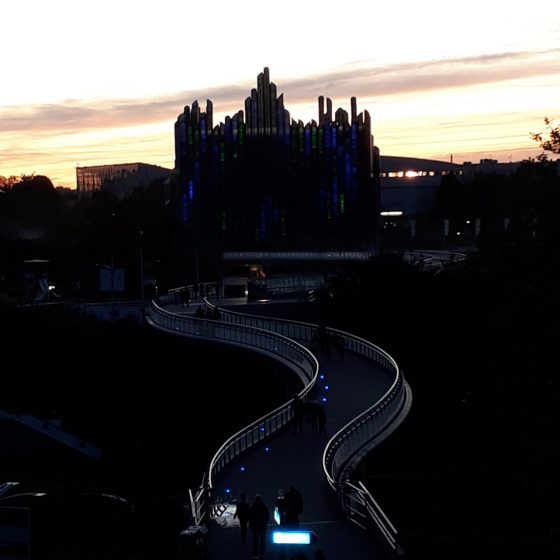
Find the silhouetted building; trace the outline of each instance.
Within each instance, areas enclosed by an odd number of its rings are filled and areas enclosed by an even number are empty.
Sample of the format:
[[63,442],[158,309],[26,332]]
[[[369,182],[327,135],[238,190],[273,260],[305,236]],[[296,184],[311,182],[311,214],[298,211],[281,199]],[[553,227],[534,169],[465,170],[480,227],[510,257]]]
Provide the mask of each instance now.
[[254,248],[283,249],[299,248],[314,249],[373,248],[376,241],[379,191],[378,152],[373,144],[370,117],[367,111],[357,114],[356,98],[351,98],[351,115],[339,108],[333,115],[331,99],[319,97],[318,121],[308,123],[292,120],[284,105],[283,95],[277,96],[276,85],[269,80],[269,71],[267,67],[258,77],[257,87],[245,101],[245,108],[214,127],[212,102],[207,100],[205,112],[201,110],[197,101],[186,107],[175,123],[175,202],[180,220],[199,242],[217,241],[223,248],[240,249]]
[[142,163],[131,163],[127,164],[117,164],[81,167],[76,168],[77,188],[78,194],[90,193],[101,190],[110,192],[119,198],[130,195],[136,188],[145,189],[155,180],[169,177],[171,170],[160,166]]
[[509,175],[517,169],[521,162],[501,163],[493,159],[481,159],[479,163],[465,162],[461,164],[457,164],[450,162],[427,159],[381,155],[379,168],[381,211],[386,212],[400,211],[405,216],[412,217],[430,213],[434,208],[436,193],[440,186],[443,178],[447,175],[454,174],[462,184],[469,184],[477,174],[502,175]]
[[382,250],[387,250],[434,247],[448,248],[473,247],[481,226],[480,215],[476,211],[462,219],[460,223],[439,214],[438,199],[445,181],[463,185],[467,194],[471,183],[479,176],[506,176],[515,172],[522,162],[499,163],[493,159],[481,159],[479,163],[465,162],[461,164],[443,161],[406,157],[390,156],[380,156],[380,194]]

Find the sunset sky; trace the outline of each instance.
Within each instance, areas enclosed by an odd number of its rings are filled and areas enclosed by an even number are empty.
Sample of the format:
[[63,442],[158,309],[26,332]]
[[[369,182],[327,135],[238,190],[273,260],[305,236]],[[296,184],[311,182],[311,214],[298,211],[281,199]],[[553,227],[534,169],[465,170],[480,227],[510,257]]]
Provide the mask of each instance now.
[[256,84],[256,77],[267,65],[293,119],[317,119],[317,96],[332,97],[334,108],[350,109],[350,96],[357,96],[359,111],[368,110],[372,118],[374,140],[382,154],[449,160],[451,153],[455,162],[491,157],[502,161],[515,161],[541,153],[529,133],[544,131],[543,118],[560,119],[560,13],[557,0],[542,0],[533,4],[519,0],[473,0],[468,3],[451,3],[437,0],[389,2],[322,0],[216,0],[196,3],[185,0],[21,0],[0,2],[2,80],[0,84],[0,175],[46,174],[57,184],[75,188],[75,165],[141,162],[173,167],[173,123],[185,105],[210,98],[214,101],[215,122],[244,107],[244,100]]

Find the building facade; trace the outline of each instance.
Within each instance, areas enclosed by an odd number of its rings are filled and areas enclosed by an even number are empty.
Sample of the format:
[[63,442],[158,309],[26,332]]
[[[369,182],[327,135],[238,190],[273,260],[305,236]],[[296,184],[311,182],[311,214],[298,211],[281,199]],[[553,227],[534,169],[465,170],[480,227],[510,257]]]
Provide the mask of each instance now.
[[128,163],[81,167],[76,167],[77,191],[81,195],[102,190],[109,192],[120,198],[130,195],[136,188],[145,189],[155,180],[169,177],[171,170],[160,166],[142,163]]
[[507,163],[500,163],[493,159],[481,159],[479,163],[465,162],[461,164],[450,162],[417,158],[381,155],[380,160],[380,209],[384,212],[400,211],[404,216],[416,217],[430,213],[434,208],[436,194],[441,185],[443,177],[453,174],[462,184],[468,185],[478,174],[508,176],[515,172],[521,162]]
[[351,115],[342,109],[333,112],[332,101],[322,96],[318,99],[318,120],[305,123],[293,120],[284,106],[283,94],[277,95],[276,85],[270,81],[269,71],[267,67],[258,77],[257,84],[245,101],[244,108],[214,127],[212,102],[208,99],[203,112],[197,101],[186,107],[175,123],[175,202],[180,220],[196,241],[217,241],[223,248],[238,249],[261,248],[281,250],[299,248],[320,250],[354,248],[372,248],[376,241],[379,192],[378,151],[374,148],[369,112],[357,113],[356,98],[351,98]]

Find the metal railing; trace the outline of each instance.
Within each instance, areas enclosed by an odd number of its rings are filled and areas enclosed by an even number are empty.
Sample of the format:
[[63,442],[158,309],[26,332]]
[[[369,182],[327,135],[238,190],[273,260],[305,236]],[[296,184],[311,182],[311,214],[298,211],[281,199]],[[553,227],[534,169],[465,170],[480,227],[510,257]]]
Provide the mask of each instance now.
[[[153,300],[148,309],[150,322],[154,326],[167,331],[191,337],[208,339],[245,347],[263,352],[282,362],[296,373],[302,382],[303,388],[299,393],[300,398],[305,402],[317,379],[319,368],[317,360],[311,352],[299,343],[280,334],[253,327],[219,321],[215,321],[179,315],[165,310]],[[192,515],[196,525],[201,524],[209,514],[208,502],[216,475],[235,458],[288,424],[292,420],[291,400],[290,400],[244,428],[229,438],[216,452],[199,488],[189,491]]]
[[[335,435],[326,446],[324,458],[325,472],[332,487],[336,488],[337,483],[346,478],[369,449],[386,437],[394,427],[394,422],[402,412],[407,412],[410,405],[410,390],[396,361],[386,352],[374,344],[357,336],[335,329],[327,328],[326,332],[342,340],[345,349],[365,358],[386,370],[393,375],[392,383],[384,395],[368,409],[352,420]],[[254,315],[248,315],[226,309],[220,308],[222,320],[249,328],[256,328],[279,333],[286,337],[308,342],[316,338],[319,325]],[[210,302],[206,302],[211,307],[215,306]],[[368,442],[368,449],[363,445]]]
[[[342,338],[345,349],[369,360],[393,375],[389,389],[370,407],[348,423],[329,440],[323,454],[323,468],[329,484],[338,494],[341,507],[348,518],[363,528],[373,528],[382,538],[392,552],[400,554],[396,529],[362,483],[350,481],[350,476],[364,456],[390,434],[405,418],[411,403],[411,394],[402,372],[393,358],[380,348],[368,341],[348,333],[334,329],[327,329],[327,333]],[[154,312],[161,327],[193,336],[199,336],[204,332],[197,322],[214,324],[211,338],[227,341],[220,329],[237,327],[236,337],[245,331],[248,335],[244,344],[252,345],[262,338],[267,341],[275,332],[287,345],[290,340],[305,352],[305,356],[312,361],[314,368],[313,378],[300,394],[305,400],[318,375],[318,363],[312,354],[292,339],[309,342],[317,338],[318,325],[261,316],[248,315],[220,308],[221,321],[218,328],[214,321],[209,321],[189,319],[166,311],[152,302],[150,312],[154,321]],[[201,487],[198,500],[202,502],[208,495],[201,490],[212,488],[212,479],[234,458],[287,424],[291,418],[290,403],[288,402],[235,434],[225,442],[212,459],[208,472],[208,482]],[[195,518],[204,519],[203,505],[191,494]],[[212,308],[216,306],[206,298],[205,304]]]
[[423,270],[439,270],[450,265],[464,262],[467,256],[463,253],[450,251],[426,250],[420,250],[418,251],[405,251],[402,255],[403,260],[409,264],[418,263]]
[[[394,431],[407,415],[411,404],[411,392],[397,363],[389,354],[369,341],[342,331],[328,328],[326,332],[342,340],[345,349],[361,356],[381,367],[393,375],[392,383],[383,396],[369,408],[349,422],[331,438],[324,449],[323,458],[323,468],[329,484],[338,494],[341,507],[350,520],[357,522],[355,503],[362,503],[361,511],[370,523],[357,523],[363,527],[374,527],[384,540],[392,552],[398,554],[402,552],[398,543],[396,530],[380,507],[362,483],[358,482],[359,486],[350,482],[350,476],[367,453]],[[220,308],[221,317],[227,321],[250,328],[260,328],[278,332],[285,336],[303,341],[310,341],[316,338],[319,325],[305,323],[261,316],[248,315]],[[207,305],[214,307],[207,299]]]
[[263,260],[271,261],[276,260],[306,260],[327,261],[366,261],[375,255],[375,251],[367,250],[365,251],[303,251],[269,252],[265,251],[259,252],[226,252],[222,253],[222,257],[225,261],[248,260],[258,261]]
[[403,551],[398,541],[398,534],[396,529],[374,498],[361,481],[354,483],[346,481],[339,485],[339,494],[343,499],[343,509],[346,513],[347,518],[365,530],[372,529],[380,534],[391,551],[399,556],[403,555]]
[[280,334],[260,328],[230,323],[226,321],[202,319],[170,312],[164,309],[153,300],[148,309],[150,320],[156,326],[172,332],[192,337],[213,340],[238,346],[242,346],[265,353],[283,362],[295,372],[306,386],[313,381],[318,366],[317,361],[311,352],[294,340]]

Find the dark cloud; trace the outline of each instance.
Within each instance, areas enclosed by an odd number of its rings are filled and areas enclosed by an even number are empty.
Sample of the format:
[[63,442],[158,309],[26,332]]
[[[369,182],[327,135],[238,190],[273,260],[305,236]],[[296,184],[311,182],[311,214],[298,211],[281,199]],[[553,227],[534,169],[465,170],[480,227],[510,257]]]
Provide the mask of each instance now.
[[[500,53],[480,56],[406,63],[388,66],[368,67],[366,62],[356,61],[349,66],[324,74],[310,75],[303,78],[283,80],[277,84],[279,93],[285,93],[286,107],[303,103],[313,103],[318,95],[339,99],[352,96],[369,98],[463,87],[538,76],[560,74],[560,48],[547,51]],[[0,107],[0,130],[7,132],[24,131],[28,132],[51,131],[62,133],[132,126],[166,121],[173,122],[184,106],[198,99],[203,109],[207,98],[213,99],[215,113],[232,112],[244,108],[244,100],[254,86],[254,82],[204,90],[189,90],[148,99],[127,99],[92,101],[70,100],[56,104],[34,105],[26,108],[16,107]]]

